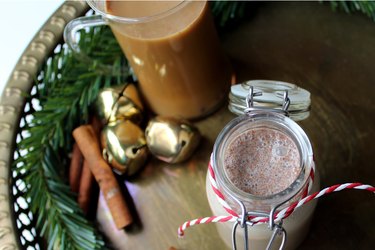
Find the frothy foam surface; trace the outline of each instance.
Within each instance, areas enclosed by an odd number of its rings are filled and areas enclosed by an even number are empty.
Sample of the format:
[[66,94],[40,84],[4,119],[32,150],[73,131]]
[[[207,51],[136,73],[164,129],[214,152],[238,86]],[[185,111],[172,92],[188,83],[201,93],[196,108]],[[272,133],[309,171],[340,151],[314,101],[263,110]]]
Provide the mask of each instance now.
[[300,173],[300,155],[297,146],[292,139],[285,134],[277,130],[266,128],[256,128],[245,132],[238,136],[233,140],[225,151],[224,162],[224,168],[229,179],[236,187],[248,193],[258,196],[266,196],[278,193],[284,190],[294,182]]

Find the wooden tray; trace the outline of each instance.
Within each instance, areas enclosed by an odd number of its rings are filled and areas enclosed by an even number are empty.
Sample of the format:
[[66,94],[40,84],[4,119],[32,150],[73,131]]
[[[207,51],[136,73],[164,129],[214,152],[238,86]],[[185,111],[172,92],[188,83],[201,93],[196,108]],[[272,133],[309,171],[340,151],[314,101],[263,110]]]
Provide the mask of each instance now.
[[[312,95],[312,110],[309,118],[300,123],[309,136],[313,144],[317,168],[319,169],[322,187],[348,182],[360,182],[375,185],[375,118],[375,69],[375,23],[364,16],[333,12],[328,5],[311,2],[268,2],[266,3],[254,3],[248,11],[249,18],[238,27],[223,35],[222,39],[224,47],[231,58],[239,80],[262,79],[280,80],[294,83],[310,91]],[[196,123],[204,136],[204,140],[191,160],[183,164],[171,165],[152,159],[138,177],[126,183],[135,204],[141,224],[140,229],[132,232],[117,231],[111,221],[109,212],[100,198],[98,213],[99,226],[117,249],[167,249],[173,246],[179,249],[226,249],[213,224],[196,226],[187,230],[184,239],[177,239],[177,227],[186,220],[211,215],[206,198],[205,183],[207,164],[212,147],[217,135],[225,124],[234,116],[224,107],[208,118]],[[375,244],[375,212],[375,200],[373,195],[367,192],[355,191],[345,191],[322,198],[319,202],[313,220],[310,233],[299,249],[372,249]],[[19,231],[13,226],[15,219],[12,215],[12,199],[8,196],[10,175],[9,164],[13,158],[14,137],[4,133],[2,128],[0,143],[1,190],[0,197],[0,231],[9,228],[9,233],[0,234],[0,250],[5,246],[18,246]],[[22,109],[21,100],[10,102],[16,87],[8,83],[1,100],[0,110],[2,114],[0,125],[7,123],[11,124],[11,130],[17,129],[17,118]],[[8,106],[14,108],[15,117],[9,122],[3,115],[14,116],[5,112]],[[3,143],[5,136],[9,137],[8,144]],[[8,216],[2,216],[2,211],[6,212]]]

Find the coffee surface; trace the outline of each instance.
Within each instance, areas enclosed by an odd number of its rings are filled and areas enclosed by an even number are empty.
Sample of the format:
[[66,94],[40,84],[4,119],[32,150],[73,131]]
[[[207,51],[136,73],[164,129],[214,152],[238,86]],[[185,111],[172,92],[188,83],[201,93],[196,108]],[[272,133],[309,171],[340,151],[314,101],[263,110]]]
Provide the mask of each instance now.
[[157,0],[139,1],[121,1],[115,0],[117,1],[107,1],[106,6],[107,12],[117,16],[124,17],[135,18],[146,17],[160,14],[164,12],[177,6],[182,1],[161,1]]

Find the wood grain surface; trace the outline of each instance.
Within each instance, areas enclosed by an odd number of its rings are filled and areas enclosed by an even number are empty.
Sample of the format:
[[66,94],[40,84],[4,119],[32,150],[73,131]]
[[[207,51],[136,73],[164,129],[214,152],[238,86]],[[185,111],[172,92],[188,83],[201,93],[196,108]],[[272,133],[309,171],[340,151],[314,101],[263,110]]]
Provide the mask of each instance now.
[[[248,11],[249,17],[246,21],[223,36],[222,41],[237,73],[238,80],[263,79],[279,80],[294,83],[310,91],[312,95],[312,110],[309,118],[300,123],[312,142],[317,166],[321,176],[321,186],[326,187],[334,184],[350,182],[360,182],[375,185],[375,23],[364,16],[333,12],[328,5],[315,2],[270,2],[253,4]],[[226,249],[216,232],[215,225],[202,225],[188,229],[183,239],[177,239],[177,227],[186,220],[211,215],[205,192],[205,181],[208,159],[217,135],[226,123],[235,116],[224,107],[213,115],[196,123],[203,135],[204,139],[194,156],[185,164],[169,165],[152,158],[140,175],[126,183],[139,216],[140,227],[130,232],[117,231],[111,221],[109,213],[101,199],[98,214],[100,228],[104,230],[116,249],[168,249],[173,246],[177,249]],[[375,245],[375,198],[373,194],[361,191],[344,191],[330,195],[319,200],[310,233],[299,249],[373,249]]]

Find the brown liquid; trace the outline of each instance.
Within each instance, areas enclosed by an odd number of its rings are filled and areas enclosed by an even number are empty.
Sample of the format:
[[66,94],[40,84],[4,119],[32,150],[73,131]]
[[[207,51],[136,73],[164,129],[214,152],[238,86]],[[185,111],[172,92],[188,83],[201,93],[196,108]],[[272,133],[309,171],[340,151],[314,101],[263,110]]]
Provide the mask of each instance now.
[[117,39],[139,80],[141,92],[150,108],[159,115],[176,116],[186,118],[194,118],[201,117],[213,111],[224,99],[229,89],[230,77],[230,65],[221,50],[220,46],[207,1],[194,1],[186,3],[171,1],[141,1],[137,2],[127,1],[107,1],[107,13],[117,16],[135,18],[156,15],[174,7],[179,9],[173,13],[156,20],[134,24],[126,24],[118,22],[110,22],[111,27]]
[[300,163],[300,156],[297,146],[290,137],[280,131],[267,128],[257,128],[245,132],[236,137],[229,145],[225,152],[224,163],[226,173],[231,182],[238,188],[248,193],[258,196],[267,196],[276,194],[284,190],[292,184],[297,178],[301,170]]

